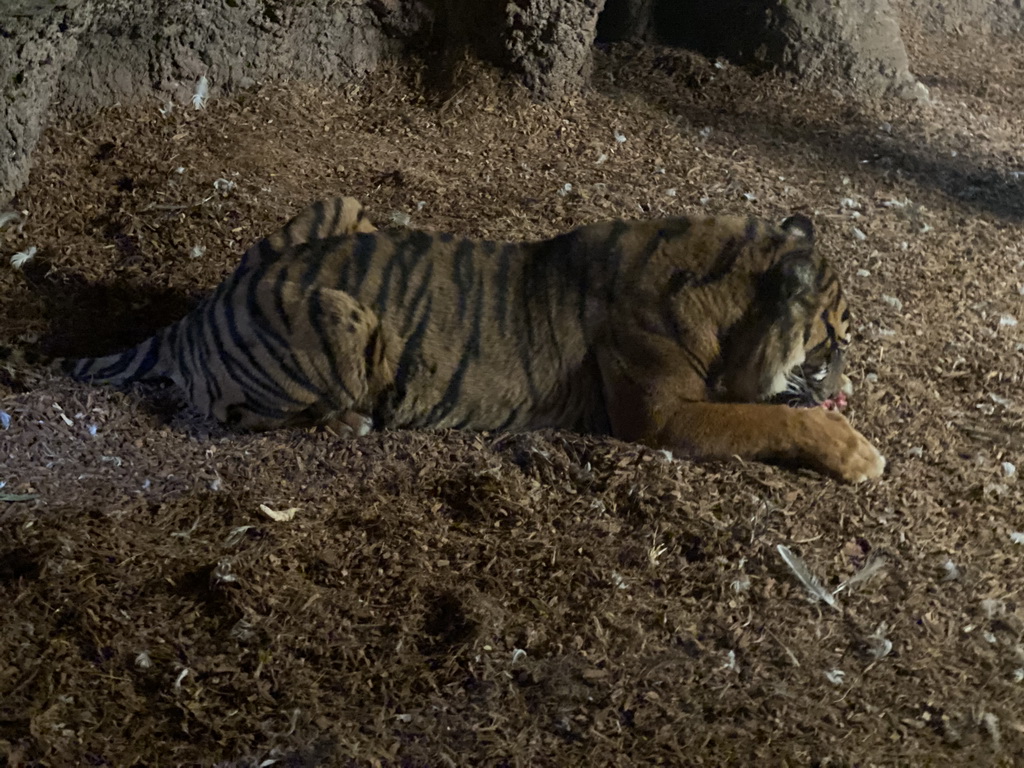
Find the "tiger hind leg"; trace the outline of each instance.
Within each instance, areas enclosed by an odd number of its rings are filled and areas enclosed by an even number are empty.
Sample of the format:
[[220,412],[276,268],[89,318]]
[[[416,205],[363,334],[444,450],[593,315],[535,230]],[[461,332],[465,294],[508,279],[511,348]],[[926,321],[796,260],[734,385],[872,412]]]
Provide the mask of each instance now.
[[352,410],[338,414],[329,420],[323,422],[323,426],[332,433],[343,438],[360,437],[370,433],[374,428],[372,416]]
[[[393,383],[393,367],[388,359],[389,337],[376,313],[342,290],[319,287],[304,291],[293,283],[261,285],[257,291],[259,305],[263,307],[240,343],[252,364],[246,376],[222,376],[218,388],[221,395],[212,415],[234,427],[263,430],[286,427],[326,426],[341,436],[363,435],[374,426],[367,414],[373,413],[379,398]],[[267,346],[265,339],[277,339],[281,345]],[[269,311],[273,307],[283,307],[285,312]]]

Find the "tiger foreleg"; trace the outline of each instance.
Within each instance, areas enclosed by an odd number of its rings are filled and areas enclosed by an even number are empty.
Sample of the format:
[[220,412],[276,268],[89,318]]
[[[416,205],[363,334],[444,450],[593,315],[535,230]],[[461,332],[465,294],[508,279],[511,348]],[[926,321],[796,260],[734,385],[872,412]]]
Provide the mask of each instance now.
[[681,451],[696,457],[722,459],[734,456],[755,460],[788,462],[812,468],[852,484],[879,477],[885,469],[885,460],[876,448],[840,413],[822,408],[794,408],[784,405],[696,402],[679,404],[671,412],[660,429],[646,440],[657,446]]
[[847,482],[859,482],[880,476],[885,469],[885,460],[870,442],[854,428],[842,414],[823,408],[803,408],[755,403],[724,403],[692,400],[693,391],[699,390],[696,380],[688,382],[682,374],[674,378],[652,378],[641,384],[613,364],[603,367],[606,404],[613,432],[616,437],[678,452],[700,459],[727,459],[733,457],[752,460],[786,462],[812,468]]

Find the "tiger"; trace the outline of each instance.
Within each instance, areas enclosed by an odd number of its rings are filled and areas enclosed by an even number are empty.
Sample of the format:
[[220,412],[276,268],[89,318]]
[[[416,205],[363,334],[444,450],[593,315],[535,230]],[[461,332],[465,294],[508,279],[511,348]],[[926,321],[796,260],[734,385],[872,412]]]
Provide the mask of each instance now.
[[852,388],[843,366],[851,338],[850,312],[836,272],[816,249],[813,223],[800,213],[775,223],[753,217],[697,216],[590,223],[543,240],[501,242],[408,228],[377,230],[354,197],[318,201],[246,251],[236,269],[186,316],[126,351],[100,357],[54,360],[52,366],[78,380],[120,385],[150,379],[171,379],[200,414],[246,431],[317,425],[351,436],[382,429],[461,429],[502,432],[553,428],[608,435],[699,460],[742,459],[806,467],[852,484],[879,477],[885,469],[884,457],[840,412]]

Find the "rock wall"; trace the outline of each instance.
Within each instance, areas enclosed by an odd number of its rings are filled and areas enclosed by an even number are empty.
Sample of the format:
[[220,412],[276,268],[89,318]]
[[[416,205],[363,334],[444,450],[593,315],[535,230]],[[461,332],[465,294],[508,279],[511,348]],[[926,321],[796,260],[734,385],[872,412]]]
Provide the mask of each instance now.
[[527,87],[544,97],[560,97],[578,89],[589,80],[591,61],[591,48],[595,38],[599,14],[604,8],[605,0],[513,0],[507,4],[504,38],[506,66],[520,74]]
[[77,54],[79,36],[85,25],[86,15],[69,8],[54,12],[25,2],[24,7],[16,5],[0,16],[0,204],[27,180],[30,154],[44,128],[63,69]]
[[1016,35],[1024,32],[1024,4],[1019,0],[893,0],[902,23],[919,25],[932,34],[989,35]]
[[810,84],[856,92],[870,98],[892,95],[923,98],[926,94],[911,74],[896,15],[888,0],[860,0],[853,2],[810,0],[607,0],[607,7],[598,32],[608,39],[637,39],[689,48],[711,56],[791,71]]
[[914,99],[928,99],[927,89],[912,75],[897,16],[888,0],[860,0],[856,3],[834,2],[824,4],[819,0],[786,0],[772,7],[766,14],[769,29],[765,44],[754,53],[765,64],[782,67],[817,85],[855,91],[868,97],[895,96]]
[[875,96],[927,97],[913,77],[900,33],[900,19],[947,32],[1019,32],[1024,26],[1021,0],[864,0],[809,0],[0,0],[0,204],[27,181],[30,157],[49,116],[146,98],[188,108],[200,78],[207,78],[209,96],[222,96],[264,81],[300,79],[332,84],[364,76],[385,58],[425,50],[432,69],[444,74],[464,49],[510,70],[540,97],[561,97],[586,86],[595,36],[638,39],[684,45],[708,53],[791,70],[810,83]]
[[94,5],[89,26],[79,37],[77,53],[65,68],[57,96],[60,109],[76,111],[153,94],[183,105],[189,103],[199,76],[208,77],[211,96],[248,88],[261,81],[277,79],[301,79],[331,82],[348,81],[374,70],[387,47],[380,18],[365,0],[293,2],[269,2],[258,0],[228,0],[197,2],[109,0]]
[[173,0],[73,0],[69,2],[9,0],[0,6],[0,203],[10,197],[27,179],[30,155],[50,114],[70,113],[145,98],[189,108],[200,77],[207,77],[209,96],[227,94],[263,81],[297,79],[331,83],[351,80],[373,70],[383,57],[402,50],[401,39],[413,40],[428,14],[419,5],[381,0],[199,0],[184,3]]
[[382,59],[425,48],[440,81],[465,49],[513,72],[540,97],[558,97],[580,89],[588,80],[596,22],[605,0],[0,0],[0,204],[27,181],[31,154],[49,115],[90,110],[117,102],[155,99],[167,106],[189,108],[200,78],[206,77],[209,97],[222,96],[266,81],[299,80],[327,83],[356,79],[375,69]]

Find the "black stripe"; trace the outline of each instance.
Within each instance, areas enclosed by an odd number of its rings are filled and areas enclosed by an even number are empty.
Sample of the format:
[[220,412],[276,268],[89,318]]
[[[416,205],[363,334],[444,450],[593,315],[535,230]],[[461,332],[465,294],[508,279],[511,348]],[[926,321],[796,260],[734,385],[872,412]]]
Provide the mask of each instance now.
[[[326,217],[326,207],[324,201],[317,201],[309,207],[305,213],[300,213],[287,229],[286,236],[286,248],[290,250],[297,245],[311,242],[311,233],[318,240],[322,230],[321,228]],[[311,221],[306,221],[306,215],[312,211]],[[303,230],[300,235],[297,231],[301,223]]]
[[449,381],[442,399],[432,409],[426,420],[426,425],[437,425],[453,411],[461,398],[463,381],[470,365],[473,361],[479,359],[481,329],[483,312],[482,285],[478,283],[475,295],[473,318],[468,337],[464,342],[459,362]]
[[[400,307],[404,308],[406,296],[411,282],[411,275],[422,261],[424,257],[432,251],[434,244],[433,239],[429,237],[419,238],[414,244],[406,240],[396,248],[396,255],[400,256],[402,273],[394,307]],[[388,307],[378,302],[377,308],[379,312],[387,311]],[[427,283],[432,275],[432,263],[428,270]],[[411,257],[407,260],[407,255]]]
[[665,285],[663,292],[663,302],[673,302],[682,291],[687,288],[697,284],[697,277],[695,273],[690,270],[683,269],[678,267],[673,269]]
[[[203,327],[209,332],[209,342],[217,361],[223,366],[226,375],[236,383],[242,383],[242,378],[239,373],[243,374],[246,379],[253,379],[244,365],[240,366],[233,356],[229,353],[222,337],[222,329],[220,320],[217,316],[218,307],[223,303],[226,312],[233,318],[233,312],[227,303],[222,301],[211,301],[208,310]],[[237,327],[232,327],[232,321],[226,317],[224,321],[227,326],[228,334],[232,336],[236,347],[241,348],[240,337],[236,337],[238,333]],[[190,349],[194,346],[191,339],[187,339]],[[258,380],[255,385],[260,386]]]
[[[563,360],[562,348],[559,341],[560,335],[555,316],[559,309],[564,306],[564,274],[552,268],[552,264],[550,261],[544,264],[545,287],[544,300],[542,307],[542,314],[548,330],[549,343],[554,352],[556,365]],[[557,296],[551,297],[551,288],[557,291]]]
[[575,239],[567,244],[566,257],[569,264],[569,274],[576,276],[577,304],[577,316],[581,324],[585,322],[587,304],[590,287],[590,276],[591,265],[588,259],[580,258],[582,254]]
[[469,286],[465,281],[465,270],[466,252],[465,248],[468,241],[463,238],[453,251],[451,259],[451,279],[455,289],[456,314],[459,321],[464,320],[465,316]]
[[[275,315],[282,325],[286,333],[292,333],[291,317],[285,306],[283,294],[285,286],[288,281],[288,274],[286,269],[280,269],[272,289]],[[250,307],[258,304],[255,294],[259,284],[260,279],[253,279],[248,292],[247,301]]]
[[348,398],[350,405],[358,401],[356,395],[347,388],[344,381],[343,371],[340,366],[344,363],[338,359],[330,340],[330,335],[324,324],[325,315],[321,301],[321,292],[317,290],[311,293],[308,300],[308,319],[317,335],[321,348],[328,363],[330,370],[333,375],[330,379]]
[[[109,363],[98,371],[94,370],[89,374],[89,378],[96,379],[117,379],[130,367],[138,352],[134,347],[117,356],[113,362]],[[90,361],[90,365],[96,365],[100,360],[94,359]]]
[[463,430],[470,429],[477,423],[476,420],[477,414],[475,409],[470,409],[465,415],[456,422],[451,425],[451,428],[457,430]]
[[835,329],[828,319],[828,309],[821,312],[821,320],[825,326],[829,344],[833,348],[837,346],[837,341]]
[[361,234],[355,235],[355,244],[351,251],[350,259],[354,266],[356,274],[345,286],[345,290],[356,295],[360,290],[368,274],[379,243],[379,238],[371,234]]
[[[273,350],[272,356],[277,362],[283,374],[306,391],[319,397],[323,397],[323,389],[314,385],[303,371],[296,355],[297,351],[292,342],[274,329],[272,321],[264,311],[257,293],[266,273],[252,276],[245,295],[246,308],[251,320],[251,328],[258,337],[258,342],[269,351]],[[279,272],[273,290],[274,313],[286,328],[285,332],[290,335],[292,331],[292,313],[283,301],[283,291],[287,271],[282,268]]]
[[[197,337],[197,333],[201,337],[204,316],[201,311],[189,315],[170,329],[170,343],[177,365],[178,372],[188,390],[188,395],[191,402],[199,408],[195,391],[197,383],[204,384],[208,396],[211,392],[210,381],[213,377],[204,363],[205,339]],[[214,400],[210,399],[207,407],[212,408]]]
[[274,256],[278,255],[279,252],[274,248],[269,239],[264,238],[257,244],[256,249],[260,256],[260,262],[266,261],[269,262]]
[[695,282],[696,286],[706,286],[720,281],[731,272],[747,244],[755,234],[750,231],[750,227],[757,223],[748,223],[748,229],[746,235],[747,240],[741,241],[734,238],[729,238],[719,252],[710,269]]
[[[142,352],[141,345],[136,345],[117,355],[104,355],[100,357],[89,357],[81,360],[72,375],[72,379],[92,379],[109,380],[113,383],[129,383],[132,378],[121,378]],[[104,366],[102,361],[106,361]]]
[[[236,315],[232,297],[228,296],[221,301],[216,302],[213,307],[211,327],[218,357],[224,365],[227,373],[246,391],[245,383],[257,390],[263,396],[285,401],[287,403],[297,403],[261,365],[243,339]],[[221,334],[226,331],[236,349],[244,359],[239,360],[227,351]],[[223,309],[223,327],[217,320],[215,312],[218,305]],[[258,393],[247,393],[247,402]],[[252,307],[247,305],[247,316],[251,317]]]
[[239,411],[245,411],[265,418],[269,421],[281,423],[286,421],[292,415],[291,411],[275,407],[252,399],[250,393],[244,392],[244,403],[240,404],[236,403],[229,406],[226,410],[226,424],[237,424],[240,420]]
[[453,257],[452,279],[457,289],[457,315],[460,322],[465,319],[468,299],[468,295],[472,289],[475,271],[473,261],[474,243],[467,239],[462,239],[456,248]]
[[665,222],[652,237],[649,237],[633,266],[637,274],[644,274],[649,266],[651,260],[661,244],[686,235],[692,227],[692,222],[684,217]]
[[258,262],[260,266],[265,266],[270,264],[277,260],[281,252],[274,248],[269,239],[265,238],[257,244],[256,249],[259,256]]
[[396,267],[401,267],[402,275],[400,279],[400,284],[407,277],[404,263],[399,263],[403,258],[402,252],[396,252],[386,263],[382,271],[380,283],[377,294],[373,302],[374,308],[382,308],[386,307],[390,294],[392,277]]
[[[829,276],[829,268],[827,262],[822,259],[819,262],[815,280],[816,285],[819,286],[820,293],[825,293],[836,281],[836,277],[834,274]],[[830,277],[831,278],[823,283],[823,278]]]
[[744,229],[744,242],[749,243],[754,242],[759,239],[760,225],[759,220],[753,217],[748,217]]
[[409,378],[415,373],[424,336],[432,315],[432,297],[428,297],[423,311],[420,316],[415,329],[405,342],[402,352],[398,362],[395,377],[395,385],[397,397],[400,401],[406,395],[406,385]]
[[504,336],[507,332],[508,318],[508,298],[511,288],[509,284],[510,258],[511,254],[519,249],[516,244],[506,243],[501,248],[498,253],[499,260],[496,281],[496,298],[495,309],[500,333]]
[[164,343],[162,339],[163,331],[160,331],[148,340],[148,346],[138,368],[133,376],[136,379],[140,379],[146,376],[155,368],[159,361],[161,356],[161,349]]
[[[568,246],[568,236],[564,235],[545,242],[540,248],[531,248],[522,261],[521,290],[518,295],[514,295],[523,311],[524,327],[527,346],[518,345],[520,365],[526,380],[530,402],[537,403],[543,393],[538,385],[536,368],[540,366],[546,370],[548,364],[543,361],[545,347],[554,344],[556,353],[560,353],[557,342],[559,333],[552,313],[555,309],[553,302],[559,305],[562,294],[563,286],[558,268],[558,260]],[[547,336],[541,339],[542,323],[547,327]],[[558,291],[558,297],[552,295],[552,290]]]
[[617,293],[618,280],[621,276],[621,265],[623,258],[621,240],[629,230],[629,222],[617,221],[612,226],[606,244],[601,247],[604,258],[604,263],[606,283],[605,287],[607,300],[611,301]]
[[525,333],[525,347],[520,343],[518,347],[520,354],[520,363],[525,375],[531,401],[536,401],[538,390],[534,381],[532,363],[535,353],[535,342],[533,312],[534,287],[536,282],[535,273],[537,271],[538,253],[534,250],[520,264],[518,299],[517,306],[522,312],[522,327],[515,330],[521,333]]
[[[377,294],[373,302],[374,308],[379,312],[385,311],[388,307],[392,286],[392,280],[396,267],[400,273],[397,279],[397,287],[399,291],[398,303],[403,300],[409,278],[409,266],[406,261],[407,253],[405,247],[396,247],[394,252],[384,265]],[[418,257],[420,254],[414,252],[414,256]]]
[[426,298],[431,285],[434,265],[433,262],[428,262],[426,273],[422,276],[409,306],[404,308],[406,312],[400,332],[400,336],[404,338],[410,331],[418,313],[421,305]]
[[220,403],[224,395],[220,385],[223,376],[230,378],[226,364],[217,351],[218,346],[216,316],[217,303],[224,300],[227,292],[219,287],[191,317],[189,321],[176,326],[172,343],[180,375],[189,377],[190,387],[189,395],[195,405],[195,387],[202,382],[210,398],[208,406],[210,415],[215,404]]
[[512,407],[507,418],[496,427],[496,431],[505,431],[518,421],[520,412],[519,407]]
[[[212,409],[216,403],[220,402],[223,396],[223,391],[220,385],[220,380],[211,367],[209,351],[201,332],[200,337],[194,344],[190,344],[193,348],[193,358],[197,367],[188,371],[192,376],[201,376],[208,404],[208,408]],[[187,324],[193,326],[200,326],[203,318],[199,315],[186,320]],[[179,340],[178,328],[173,328],[174,342]],[[179,375],[185,377],[186,371],[179,367]],[[175,350],[176,357],[181,357],[179,356]]]
[[[330,224],[325,228],[321,228],[322,221],[318,222],[315,226],[311,227],[311,232],[321,239],[332,236],[346,234],[346,232],[339,230],[339,223],[342,219],[342,215],[344,208],[344,201],[340,197],[332,200]],[[326,220],[326,215],[321,218]]]
[[[201,331],[203,327],[204,316],[203,312],[209,307],[204,303],[186,318],[170,327],[166,341],[170,346],[176,369],[183,380],[188,381],[190,376],[202,374],[203,370],[197,363],[197,359],[190,359],[188,355],[198,355],[200,350],[205,350],[205,339],[200,339],[197,343],[193,333],[197,329]],[[194,392],[189,391],[188,395],[191,401],[195,403]]]
[[691,346],[681,338],[678,345],[680,349],[687,357],[693,369],[707,381],[709,371],[709,361],[705,361],[695,352]]
[[307,266],[300,279],[299,284],[302,292],[309,290],[312,286],[320,283],[320,276],[327,260],[321,257],[324,249],[319,248],[317,253],[311,255],[312,244],[301,244],[295,248],[291,256],[296,261],[306,260]]
[[376,325],[371,333],[364,348],[363,358],[366,371],[366,380],[372,379],[374,369],[379,363],[379,358],[378,351],[381,343],[380,334],[380,326]]
[[692,368],[707,382],[709,379],[709,368],[707,363],[701,359],[688,343],[686,337],[685,330],[680,327],[674,315],[671,322],[673,326],[672,331],[678,347],[683,354],[687,357]]
[[[91,373],[90,378],[110,379],[116,383],[128,383],[141,380],[156,364],[159,360],[160,342],[159,333],[146,340],[119,355],[117,360],[99,371]],[[134,365],[136,365],[134,372],[128,376],[124,376],[124,372]]]
[[275,261],[278,253],[273,247],[270,242],[270,238],[262,238],[247,249],[235,270],[236,274],[244,271],[248,269],[267,265]]

